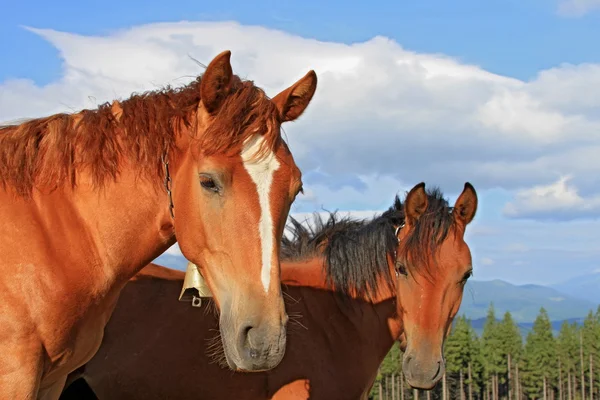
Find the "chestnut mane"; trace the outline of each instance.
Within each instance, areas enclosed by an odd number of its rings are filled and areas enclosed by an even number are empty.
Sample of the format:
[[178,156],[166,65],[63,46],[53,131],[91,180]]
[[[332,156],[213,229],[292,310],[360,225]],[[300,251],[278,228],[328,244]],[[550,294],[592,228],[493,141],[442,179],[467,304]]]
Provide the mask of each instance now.
[[200,91],[201,76],[182,88],[167,87],[163,89],[133,95],[120,103],[122,114],[116,119],[110,103],[105,103],[93,110],[84,110],[76,114],[59,114],[30,120],[17,125],[0,126],[0,186],[5,189],[10,185],[20,196],[28,196],[34,188],[53,190],[66,183],[75,188],[77,172],[87,170],[95,187],[101,186],[109,179],[115,180],[125,159],[149,179],[158,182],[164,175],[161,157],[173,149],[176,136],[183,132],[191,135],[204,154],[226,153],[239,151],[246,140],[258,132],[265,136],[265,148],[274,149],[282,139],[277,124],[278,115],[276,108],[263,91],[250,81],[245,81],[234,75],[229,94],[224,100],[210,126],[199,135],[195,135],[197,122],[195,116],[201,100]]

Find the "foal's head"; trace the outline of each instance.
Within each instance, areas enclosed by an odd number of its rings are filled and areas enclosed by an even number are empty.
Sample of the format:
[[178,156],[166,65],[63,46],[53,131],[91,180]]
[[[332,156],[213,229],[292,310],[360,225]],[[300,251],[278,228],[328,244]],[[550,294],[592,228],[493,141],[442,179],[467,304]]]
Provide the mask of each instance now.
[[210,63],[198,84],[197,105],[186,118],[179,121],[182,134],[177,136],[172,153],[172,194],[176,236],[184,256],[199,267],[208,284],[221,313],[220,326],[227,362],[232,369],[257,371],[273,368],[281,361],[285,351],[287,317],[281,295],[279,253],[280,241],[291,204],[302,189],[301,173],[280,133],[280,124],[297,119],[309,104],[316,90],[317,78],[313,71],[271,99],[249,81],[243,81],[232,73],[229,51],[220,54]]
[[426,193],[424,182],[413,188],[408,194],[402,207],[404,212],[404,226],[400,225],[397,234],[399,240],[395,263],[397,277],[397,313],[404,330],[399,341],[404,352],[403,370],[409,384],[415,388],[432,389],[444,373],[443,345],[451,326],[452,321],[460,306],[465,284],[472,273],[472,261],[469,247],[464,240],[465,227],[473,220],[477,207],[477,195],[472,185],[466,183],[463,191],[452,209],[437,191]]

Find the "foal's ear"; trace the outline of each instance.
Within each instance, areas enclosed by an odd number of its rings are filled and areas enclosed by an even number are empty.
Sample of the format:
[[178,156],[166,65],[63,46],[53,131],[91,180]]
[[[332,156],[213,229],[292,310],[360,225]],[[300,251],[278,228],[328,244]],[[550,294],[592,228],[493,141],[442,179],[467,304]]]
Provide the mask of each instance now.
[[280,121],[283,122],[292,121],[298,118],[304,111],[310,102],[316,90],[317,84],[317,75],[312,69],[302,78],[293,85],[281,92],[272,99],[278,109],[280,116]]
[[233,75],[232,68],[230,62],[231,51],[227,50],[219,54],[211,61],[201,79],[200,89],[201,101],[207,111],[212,114],[216,112],[226,97],[229,90]]
[[407,224],[414,225],[416,222],[427,209],[428,203],[427,195],[425,191],[425,183],[421,182],[411,189],[406,198],[404,205],[405,216]]
[[466,182],[463,191],[457,200],[454,207],[454,211],[455,217],[459,220],[465,225],[469,224],[473,219],[477,210],[478,200],[476,192],[473,186],[468,182]]

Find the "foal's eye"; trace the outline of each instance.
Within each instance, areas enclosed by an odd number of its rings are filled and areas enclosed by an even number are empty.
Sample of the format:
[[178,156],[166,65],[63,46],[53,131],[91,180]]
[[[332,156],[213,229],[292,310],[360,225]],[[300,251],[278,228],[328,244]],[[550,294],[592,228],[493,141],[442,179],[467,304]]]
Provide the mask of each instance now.
[[209,177],[201,176],[200,179],[200,183],[203,188],[211,191],[216,193],[219,191],[219,187],[213,179]]

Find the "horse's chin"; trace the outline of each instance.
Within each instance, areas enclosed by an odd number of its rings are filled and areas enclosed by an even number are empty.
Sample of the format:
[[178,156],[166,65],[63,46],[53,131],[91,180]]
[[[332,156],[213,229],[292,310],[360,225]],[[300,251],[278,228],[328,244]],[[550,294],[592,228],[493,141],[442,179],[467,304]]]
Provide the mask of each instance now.
[[241,371],[237,366],[229,357],[225,356],[226,360],[226,364],[229,369],[234,372],[239,372]]
[[240,371],[238,364],[234,361],[230,355],[230,353],[227,348],[227,345],[225,340],[221,340],[222,352],[223,350],[222,355],[223,358],[220,363],[221,367],[230,369],[231,371],[236,372]]

